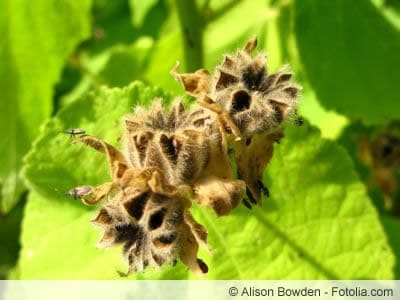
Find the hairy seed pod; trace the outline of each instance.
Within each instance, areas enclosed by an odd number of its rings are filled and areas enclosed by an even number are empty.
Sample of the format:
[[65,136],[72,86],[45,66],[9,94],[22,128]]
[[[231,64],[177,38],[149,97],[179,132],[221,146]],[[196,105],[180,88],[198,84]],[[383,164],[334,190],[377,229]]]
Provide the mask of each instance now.
[[203,69],[190,74],[179,74],[177,70],[178,64],[172,71],[172,75],[181,83],[188,94],[196,97],[198,103],[217,115],[221,126],[227,134],[231,134],[235,137],[231,145],[234,150],[236,160],[238,167],[239,178],[244,180],[247,185],[247,194],[250,202],[260,204],[262,193],[266,194],[267,188],[261,183],[262,175],[273,154],[273,143],[280,140],[283,136],[282,125],[289,119],[301,120],[295,117],[298,103],[300,86],[290,80],[293,75],[288,66],[282,67],[277,73],[268,74],[266,66],[266,55],[262,52],[253,57],[252,53],[257,45],[257,38],[252,38],[246,44],[243,49],[232,55],[225,55],[223,61],[217,66],[212,74]]

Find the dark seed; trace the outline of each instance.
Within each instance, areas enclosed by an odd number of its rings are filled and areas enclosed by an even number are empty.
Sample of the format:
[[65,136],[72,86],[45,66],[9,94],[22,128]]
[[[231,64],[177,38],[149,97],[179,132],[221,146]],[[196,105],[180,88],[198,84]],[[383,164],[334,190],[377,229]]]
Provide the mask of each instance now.
[[247,187],[246,189],[246,195],[247,195],[249,200],[254,204],[257,204],[257,202],[253,196],[251,192]]
[[261,180],[258,180],[258,183],[257,181],[259,189],[268,197],[270,196],[270,193],[268,187],[265,186]]
[[169,138],[165,135],[162,135],[160,138],[160,143],[165,154],[166,154],[171,158],[174,163],[176,163],[177,157],[181,146],[179,142],[176,138],[173,137]]
[[245,206],[246,207],[251,210],[252,208],[251,204],[245,199],[243,199],[243,203]]
[[231,111],[232,113],[239,112],[249,109],[251,102],[251,97],[247,92],[243,90],[238,90],[233,96],[231,105]]
[[137,236],[139,231],[139,227],[137,225],[133,224],[119,224],[115,226],[116,234],[116,238],[114,242],[119,243],[127,241],[135,240]]
[[206,263],[201,260],[202,259],[197,258],[197,262],[203,274],[209,273],[208,272],[208,267]]
[[164,219],[165,213],[166,215],[167,209],[165,208],[163,208],[151,215],[149,222],[149,226],[150,230],[154,230],[158,228],[162,225]]
[[144,208],[148,200],[149,194],[149,192],[145,192],[134,198],[124,203],[124,206],[129,215],[130,215],[136,219],[136,220],[140,220],[143,214]]
[[263,67],[257,70],[252,66],[249,66],[243,71],[242,80],[247,88],[253,90],[258,90],[264,78],[265,74],[265,68]]
[[161,243],[166,245],[170,244],[174,242],[177,236],[175,232],[171,232],[173,233],[169,233],[161,235],[157,240]]

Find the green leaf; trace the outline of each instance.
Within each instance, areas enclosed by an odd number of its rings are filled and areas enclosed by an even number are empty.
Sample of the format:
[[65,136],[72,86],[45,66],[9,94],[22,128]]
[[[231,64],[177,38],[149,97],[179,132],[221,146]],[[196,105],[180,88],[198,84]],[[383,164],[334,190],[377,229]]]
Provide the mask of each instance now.
[[394,271],[395,273],[395,279],[398,280],[400,279],[400,260],[399,262],[400,254],[400,242],[398,236],[398,235],[400,228],[400,220],[397,216],[397,218],[388,216],[382,216],[382,223],[388,236],[388,239],[393,251],[396,255],[396,263]]
[[0,239],[2,242],[0,245],[0,279],[8,279],[10,270],[16,263],[18,258],[18,254],[20,249],[19,237],[22,218],[25,201],[21,201],[6,215],[0,215]]
[[274,157],[266,173],[264,182],[270,189],[272,197],[265,200],[264,208],[251,211],[240,208],[231,216],[218,219],[208,216],[204,224],[209,230],[210,244],[216,248],[211,258],[210,269],[210,277],[221,279],[239,278],[254,279],[331,279],[392,278],[393,257],[375,209],[366,194],[365,188],[358,178],[353,168],[352,161],[342,147],[333,142],[321,139],[318,132],[307,125],[300,128],[287,128],[282,143],[276,147]]
[[2,38],[0,46],[0,89],[2,93],[0,130],[3,136],[0,148],[2,155],[0,159],[0,179],[3,183],[1,209],[8,212],[16,202],[23,188],[18,175],[22,157],[29,148],[31,143],[38,133],[40,124],[51,115],[53,87],[58,80],[64,64],[66,60],[78,43],[89,35],[90,25],[90,0],[78,1],[70,0],[56,1],[40,0],[31,5],[23,1],[3,0],[0,4],[0,34]]
[[388,0],[371,0],[372,4],[374,4],[393,26],[395,26],[399,31],[400,29],[400,4],[398,1]]
[[[212,69],[222,60],[223,55],[229,52],[233,52],[244,46],[248,39],[255,35],[258,37],[258,51],[262,51],[266,50],[274,55],[277,55],[276,43],[265,43],[268,38],[271,41],[269,34],[274,35],[273,29],[274,14],[266,1],[260,0],[252,1],[240,1],[228,11],[225,12],[217,18],[212,20],[205,29],[204,34],[204,40],[205,62],[206,67]],[[277,57],[269,60],[269,66],[275,62]],[[231,32],[235,27],[235,34],[225,34]],[[240,26],[236,25],[240,22]],[[278,41],[274,39],[274,42]]]
[[388,22],[370,1],[349,1],[343,0],[321,1],[306,0],[304,1],[295,1],[296,16],[295,17],[297,42],[301,59],[310,82],[322,104],[328,109],[332,109],[353,119],[358,119],[368,124],[382,124],[399,117],[400,105],[398,98],[398,71],[400,67],[400,32]]
[[180,92],[182,92],[182,88],[169,73],[170,71],[175,65],[178,59],[182,63],[181,68],[183,71],[185,68],[183,60],[182,38],[179,31],[174,31],[168,34],[167,34],[156,41],[152,50],[147,69],[144,75],[146,82],[159,86],[166,90]]
[[304,117],[314,126],[315,126],[321,130],[321,136],[325,138],[336,139],[340,134],[344,128],[348,123],[347,119],[333,111],[328,111],[324,109],[318,101],[313,90],[311,88],[305,81],[304,83],[302,93],[302,100],[299,107],[299,114]]
[[[358,279],[391,279],[394,261],[376,212],[354,170],[351,160],[343,148],[334,143],[321,139],[317,130],[305,126],[288,129],[282,144],[278,145],[272,162],[265,176],[265,182],[271,190],[271,198],[266,200],[263,208],[255,208],[251,211],[240,205],[230,216],[218,218],[209,210],[194,206],[195,218],[208,229],[212,255],[203,250],[199,254],[209,265],[208,279],[321,279],[325,278]],[[30,195],[24,218],[19,273],[22,279],[79,279],[119,279],[116,270],[126,270],[120,259],[120,249],[98,250],[94,246],[100,235],[100,231],[89,224],[98,209],[85,207],[78,201],[65,197],[62,193],[73,187],[86,184],[93,185],[109,180],[105,156],[81,145],[72,145],[68,136],[59,133],[66,127],[77,127],[86,129],[88,133],[103,138],[110,143],[117,146],[121,125],[121,117],[130,112],[137,103],[148,104],[153,98],[165,95],[161,90],[146,87],[138,82],[122,89],[116,88],[112,89],[102,88],[77,101],[72,103],[47,123],[42,134],[27,157],[24,174],[29,186],[34,192]],[[166,266],[159,271],[152,270],[131,277],[143,279],[176,279],[195,278],[181,262],[176,267]],[[172,97],[166,95],[167,103]]]
[[130,0],[129,2],[132,12],[132,20],[134,25],[137,26],[141,26],[150,10],[157,4],[158,0],[144,0],[146,1],[138,0]]
[[153,44],[153,40],[150,38],[141,38],[131,45],[127,46],[121,45],[113,48],[110,52],[110,57],[98,76],[109,85],[115,87],[122,87],[127,85],[134,80],[141,80],[146,67],[149,61],[149,57]]

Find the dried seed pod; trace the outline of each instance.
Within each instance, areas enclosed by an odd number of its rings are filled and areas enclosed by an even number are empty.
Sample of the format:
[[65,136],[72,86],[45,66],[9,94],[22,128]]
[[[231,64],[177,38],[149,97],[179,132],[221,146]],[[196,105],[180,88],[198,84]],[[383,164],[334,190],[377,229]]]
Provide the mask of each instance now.
[[[102,208],[92,223],[104,228],[104,235],[99,243],[99,247],[107,247],[119,244],[123,244],[123,253],[129,264],[129,272],[143,272],[147,266],[158,268],[167,263],[172,263],[177,259],[181,259],[193,272],[203,273],[204,266],[198,263],[197,254],[199,243],[206,244],[207,233],[204,228],[193,219],[189,211],[190,201],[180,194],[180,188],[169,186],[164,183],[156,185],[162,177],[160,171],[153,169],[133,172],[127,171],[124,176],[129,176],[129,187],[116,193]],[[158,179],[154,180],[155,175]]]
[[129,165],[136,168],[157,167],[164,171],[167,181],[171,184],[179,184],[183,182],[190,182],[197,178],[208,162],[210,154],[210,144],[218,139],[218,132],[213,132],[211,125],[211,116],[205,113],[203,109],[191,111],[186,111],[183,106],[180,100],[176,100],[169,111],[164,110],[161,99],[156,99],[148,112],[139,107],[134,114],[126,117],[124,123],[124,133],[122,137],[123,151],[128,159]]
[[[125,155],[128,159],[129,166],[135,168],[147,168],[156,167],[162,170],[166,181],[169,185],[189,184],[202,191],[201,195],[193,194],[194,199],[203,205],[213,208],[218,215],[226,214],[238,204],[238,197],[243,196],[245,189],[243,183],[236,180],[231,180],[233,173],[227,151],[227,145],[224,134],[215,118],[215,116],[205,109],[197,108],[186,110],[179,99],[176,99],[168,112],[164,109],[161,100],[156,100],[148,111],[138,108],[134,114],[126,117],[124,122],[125,130],[122,140]],[[206,193],[203,184],[212,180],[221,186],[230,185],[229,192],[224,193],[225,198],[212,196],[212,192]],[[224,210],[217,209],[224,206]]]
[[384,134],[380,134],[373,139],[371,143],[371,150],[373,159],[376,165],[379,165],[386,168],[396,170],[400,170],[400,138],[390,134],[382,133]]
[[[110,145],[96,138],[87,136],[75,140],[82,142],[107,155],[113,182],[89,190],[93,196],[90,200],[82,197],[82,201],[87,204],[93,204],[108,195],[109,199],[92,222],[104,228],[104,234],[99,244],[100,247],[106,247],[118,244],[123,244],[123,253],[129,264],[129,272],[143,271],[147,266],[159,267],[166,263],[171,263],[180,258],[193,272],[202,273],[204,266],[198,263],[197,253],[200,240],[205,245],[207,234],[205,229],[192,218],[189,211],[190,202],[185,195],[187,187],[182,188],[170,186],[165,182],[162,172],[155,168],[140,170],[126,167],[125,160],[121,153]],[[118,187],[114,195],[110,192]]]
[[[171,263],[180,258],[193,272],[201,273],[205,270],[204,263],[200,263],[197,254],[199,244],[206,244],[207,231],[190,216],[190,201],[187,195],[192,193],[190,187],[184,186],[172,186],[167,183],[161,170],[154,168],[129,168],[123,154],[112,146],[94,137],[84,136],[74,141],[81,142],[107,155],[110,171],[113,181],[91,189],[80,198],[86,204],[94,204],[108,195],[109,199],[92,222],[104,228],[104,234],[98,246],[105,247],[123,243],[123,253],[129,264],[129,273],[144,270],[147,266],[159,267],[166,263]],[[91,198],[86,197],[90,191]]]
[[[251,55],[258,41],[254,37],[248,41],[243,50],[239,51],[234,55],[226,55],[222,63],[217,66],[215,71],[211,76],[203,70],[190,74],[177,74],[177,66],[173,69],[172,73],[178,81],[182,83],[187,93],[200,99],[205,95],[217,105],[221,107],[222,111],[228,113],[233,122],[239,129],[241,138],[251,137],[255,134],[274,131],[285,121],[295,114],[298,102],[299,86],[290,80],[293,75],[288,66],[284,66],[275,74],[268,75],[265,64],[266,56],[262,52],[253,58]],[[212,109],[218,114],[217,109]]]
[[282,130],[271,133],[267,133],[254,135],[251,139],[246,139],[246,141],[242,141],[235,143],[234,149],[235,151],[235,157],[238,167],[238,174],[239,178],[245,181],[247,186],[246,191],[248,198],[252,204],[262,204],[262,195],[269,197],[269,191],[262,181],[264,171],[273,155],[273,147],[275,142],[283,137]]
[[395,197],[398,193],[399,187],[398,174],[400,170],[400,138],[394,131],[393,133],[389,130],[385,132],[380,132],[374,136],[372,141],[365,137],[360,138],[358,148],[360,158],[365,164],[371,168],[372,177],[370,182],[376,184],[383,193],[384,203],[385,208],[392,211],[392,213],[398,215],[400,211],[400,207],[399,200]]
[[242,50],[233,55],[226,55],[221,63],[216,68],[215,72],[211,75],[203,69],[191,74],[178,74],[176,65],[171,74],[184,86],[186,92],[190,95],[197,97],[197,101],[200,105],[216,114],[221,126],[228,134],[232,133],[236,140],[232,143],[238,168],[239,177],[247,183],[247,192],[250,202],[260,204],[262,192],[268,190],[261,184],[262,174],[272,156],[273,150],[273,143],[283,137],[282,124],[296,115],[300,87],[291,81],[292,73],[287,65],[282,67],[276,74],[267,75],[265,54],[261,53],[252,58],[252,54],[257,44],[256,38],[251,38]]

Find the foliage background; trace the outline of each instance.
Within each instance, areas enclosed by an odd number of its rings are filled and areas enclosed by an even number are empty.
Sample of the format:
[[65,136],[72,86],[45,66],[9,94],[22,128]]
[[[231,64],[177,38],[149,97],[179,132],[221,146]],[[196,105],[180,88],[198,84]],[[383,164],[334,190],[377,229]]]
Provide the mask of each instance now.
[[[400,65],[400,2],[393,0],[328,1],[306,0],[220,0],[177,1],[169,0],[83,0],[37,0],[34,5],[25,1],[4,0],[0,4],[0,123],[1,141],[0,174],[1,190],[0,239],[0,278],[35,279],[119,278],[115,270],[124,268],[119,256],[120,249],[100,251],[93,248],[100,232],[88,225],[95,212],[64,196],[64,192],[77,185],[99,183],[107,178],[104,158],[100,155],[70,144],[69,138],[59,132],[67,128],[83,128],[117,146],[120,118],[138,103],[146,105],[156,96],[163,96],[167,100],[183,91],[168,73],[178,59],[183,70],[191,71],[204,66],[211,71],[225,53],[235,51],[251,36],[257,34],[259,41],[258,49],[268,53],[268,70],[274,71],[288,62],[296,73],[295,79],[304,87],[299,111],[307,123],[299,129],[289,125],[283,143],[279,146],[264,178],[272,194],[263,207],[249,211],[240,206],[230,217],[218,218],[209,211],[194,207],[195,217],[208,228],[213,253],[199,252],[211,269],[207,278],[228,279],[337,279],[400,279],[398,231],[400,227],[399,212],[385,208],[382,192],[371,183],[371,169],[360,160],[357,149],[358,140],[388,130],[388,125],[400,119],[400,104],[397,91]],[[174,267],[134,275],[138,278],[193,278],[181,263]],[[398,190],[392,197],[392,201],[400,201]]]

